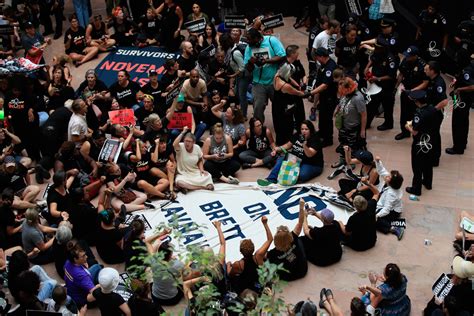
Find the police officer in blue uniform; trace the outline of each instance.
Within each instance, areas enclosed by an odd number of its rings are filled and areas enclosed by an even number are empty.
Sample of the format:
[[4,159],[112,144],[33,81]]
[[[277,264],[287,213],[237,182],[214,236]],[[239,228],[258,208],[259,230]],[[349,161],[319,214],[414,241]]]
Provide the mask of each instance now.
[[418,18],[418,23],[417,27],[416,40],[421,51],[421,55],[426,61],[433,60],[441,61],[448,42],[447,23],[446,19],[442,14],[438,12],[438,6],[437,1],[431,0],[426,9],[421,12]]
[[396,24],[394,20],[387,18],[385,18],[381,20],[381,30],[383,30],[379,34],[376,39],[378,41],[384,41],[388,43],[388,47],[392,54],[397,55],[400,51],[399,41],[399,37],[398,33],[394,30],[394,28]]
[[412,121],[416,109],[416,105],[408,96],[410,90],[420,85],[425,81],[428,81],[424,73],[425,61],[418,56],[419,52],[417,46],[410,46],[403,54],[405,58],[401,62],[399,68],[399,72],[395,89],[396,92],[401,82],[404,85],[400,95],[400,126],[401,132],[395,136],[395,140],[400,140],[409,137],[410,133],[405,128],[406,121]]
[[435,116],[437,112],[433,106],[427,104],[427,93],[423,90],[408,92],[408,97],[412,99],[415,103],[417,108],[412,122],[407,122],[406,127],[413,137],[411,152],[411,159],[413,175],[412,186],[406,188],[406,192],[419,196],[421,193],[423,184],[427,190],[432,190],[433,170],[433,147],[432,140],[436,130]]
[[454,38],[454,42],[458,45],[458,49],[466,50],[468,52],[474,52],[474,11],[470,13],[470,14],[468,19],[463,21],[458,25]]
[[333,143],[333,115],[337,102],[337,84],[333,78],[333,71],[338,67],[334,60],[329,57],[329,52],[326,48],[320,47],[315,50],[314,55],[315,58],[321,65],[318,70],[316,79],[317,85],[311,92],[311,95],[319,94],[319,102],[317,106],[319,110],[319,132],[322,142],[323,147],[331,146]]
[[395,99],[394,95],[395,83],[399,62],[399,58],[388,49],[388,43],[386,40],[379,38],[376,43],[375,49],[365,70],[366,75],[371,67],[372,77],[367,80],[371,83],[375,83],[381,87],[382,91],[380,93],[371,96],[371,100],[367,107],[368,118],[367,121],[367,127],[370,127],[372,121],[376,115],[380,104],[383,106],[385,122],[376,128],[381,131],[391,129],[393,128],[393,110]]
[[[454,89],[452,93],[453,97],[452,133],[453,143],[453,147],[445,149],[446,154],[463,154],[467,144],[469,128],[469,121],[470,109],[474,102],[474,60],[469,60],[469,56],[466,57],[468,63],[457,77],[453,87]],[[458,58],[458,63],[462,63],[461,58]]]

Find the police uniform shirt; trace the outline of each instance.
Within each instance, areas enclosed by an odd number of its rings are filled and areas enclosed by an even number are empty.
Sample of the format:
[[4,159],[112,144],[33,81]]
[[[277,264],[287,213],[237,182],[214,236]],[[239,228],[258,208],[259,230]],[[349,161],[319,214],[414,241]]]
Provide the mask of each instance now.
[[361,41],[357,36],[354,43],[349,44],[344,36],[336,42],[336,55],[338,58],[337,60],[338,64],[346,68],[353,68],[357,64],[359,48]]
[[391,53],[386,54],[373,54],[370,58],[372,62],[372,74],[377,77],[382,77],[387,75],[394,79],[396,79],[399,62],[399,58]]
[[474,60],[472,60],[470,64],[466,67],[463,70],[461,75],[458,79],[457,77],[457,82],[456,86],[459,87],[464,87],[474,85]]
[[317,82],[318,86],[322,84],[327,84],[328,86],[326,90],[321,93],[321,97],[325,96],[327,97],[332,96],[333,93],[337,91],[337,87],[333,79],[333,72],[337,67],[337,63],[336,65],[335,61],[330,58],[329,58],[327,63],[319,68],[317,75]]
[[399,49],[399,37],[397,32],[392,32],[391,34],[385,35],[381,33],[377,36],[376,41],[379,42],[386,42],[388,43],[388,47],[391,53],[395,55],[396,55],[400,52]]
[[437,47],[442,44],[443,37],[446,33],[447,22],[445,18],[442,14],[438,13],[433,13],[435,14],[430,15],[427,10],[423,10],[420,14],[418,18],[418,25],[421,30],[421,36],[425,42],[428,41],[434,41],[437,43]]
[[417,131],[417,134],[413,136],[414,143],[418,142],[424,135],[429,135],[431,139],[435,133],[434,119],[436,110],[432,105],[427,105],[416,109],[412,123],[412,127],[414,131]]
[[414,62],[408,62],[405,57],[401,62],[399,68],[400,73],[404,76],[402,82],[406,90],[412,89],[422,83],[422,82],[426,77],[424,72],[424,68],[426,64],[424,60],[418,57]]
[[447,98],[446,91],[446,85],[444,81],[440,75],[439,75],[432,80],[429,80],[428,86],[427,89],[427,100],[428,104],[435,106],[440,102]]
[[465,20],[460,23],[457,28],[456,34],[455,36],[459,38],[461,41],[461,47],[464,49],[469,50],[467,51],[474,49],[474,20]]
[[312,52],[311,51],[313,47],[313,44],[316,37],[322,30],[319,26],[320,25],[316,25],[310,30],[308,38],[308,52]]

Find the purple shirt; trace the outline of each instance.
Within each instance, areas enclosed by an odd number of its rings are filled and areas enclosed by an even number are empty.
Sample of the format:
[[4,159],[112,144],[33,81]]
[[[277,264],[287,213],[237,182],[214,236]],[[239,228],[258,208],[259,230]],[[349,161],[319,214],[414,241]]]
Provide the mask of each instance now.
[[73,299],[78,306],[82,306],[87,304],[87,296],[91,289],[94,288],[94,285],[92,277],[88,269],[83,266],[79,266],[67,260],[64,266],[64,277],[68,295]]

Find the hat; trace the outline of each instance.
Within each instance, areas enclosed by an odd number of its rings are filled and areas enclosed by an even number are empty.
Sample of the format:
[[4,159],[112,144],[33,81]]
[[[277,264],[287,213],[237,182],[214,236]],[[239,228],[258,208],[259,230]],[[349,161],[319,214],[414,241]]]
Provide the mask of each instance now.
[[97,75],[94,69],[89,69],[88,71],[87,69],[85,76],[86,74],[86,77],[90,75],[92,75],[96,77],[97,77]]
[[315,51],[314,55],[317,56],[327,57],[329,56],[329,52],[326,48],[322,47],[318,47]]
[[465,278],[469,278],[474,276],[474,263],[470,261],[465,260],[461,257],[460,256],[456,256],[453,261],[452,265],[453,267],[453,271],[456,276],[463,279]]
[[381,21],[380,26],[384,28],[386,27],[390,27],[395,25],[395,21],[391,19],[387,18],[383,18]]
[[16,166],[16,161],[14,157],[12,156],[6,156],[4,160],[5,166],[6,168],[14,166]]
[[100,285],[102,289],[102,292],[106,294],[113,292],[117,287],[119,283],[120,278],[119,274],[116,269],[107,267],[101,270],[99,274],[98,279]]
[[409,47],[408,47],[406,51],[402,54],[406,57],[409,57],[414,56],[419,54],[419,51],[417,47],[415,46],[411,46]]
[[25,30],[29,28],[34,28],[34,26],[32,22],[29,21],[24,24],[24,28]]
[[149,69],[148,76],[158,75],[157,71],[155,70],[157,69],[151,69],[150,71]]
[[179,103],[181,103],[185,102],[185,98],[184,94],[180,93],[177,97],[177,100],[175,100]]
[[426,97],[426,91],[424,90],[414,90],[416,91],[411,91],[408,93],[408,97],[413,100],[418,100],[425,99]]
[[359,150],[361,151],[356,152],[354,156],[362,163],[365,165],[367,165],[371,164],[374,160],[372,153],[368,151],[364,150]]
[[334,214],[330,209],[326,208],[325,208],[320,211],[320,213],[321,217],[327,222],[332,222],[334,219]]

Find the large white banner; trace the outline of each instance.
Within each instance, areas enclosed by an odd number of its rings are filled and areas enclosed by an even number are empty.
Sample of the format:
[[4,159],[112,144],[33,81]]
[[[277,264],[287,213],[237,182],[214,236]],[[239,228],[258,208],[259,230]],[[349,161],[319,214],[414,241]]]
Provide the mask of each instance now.
[[[253,183],[243,183],[239,185],[217,184],[214,191],[194,191],[185,195],[180,193],[176,201],[172,203],[167,203],[163,201],[154,201],[155,209],[132,213],[133,217],[137,215],[144,218],[149,229],[144,233],[148,236],[153,233],[155,227],[162,223],[168,223],[177,218],[180,228],[184,234],[184,245],[198,244],[204,246],[210,246],[217,252],[219,248],[219,242],[216,230],[212,223],[217,220],[221,221],[227,247],[226,260],[233,261],[242,258],[239,249],[240,240],[248,238],[252,239],[257,250],[267,238],[260,218],[265,215],[272,232],[275,233],[278,226],[287,225],[291,231],[297,222],[299,209],[299,199],[303,198],[308,205],[319,211],[325,208],[331,209],[335,215],[335,219],[346,223],[353,210],[343,204],[332,189],[316,184],[310,185],[294,186],[289,188],[275,187],[260,187]],[[321,222],[314,216],[309,216],[309,224],[313,226],[322,226]],[[189,226],[193,223],[203,226],[199,229],[189,230]],[[173,246],[178,246],[174,241]]]

